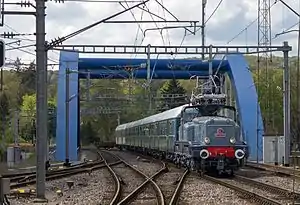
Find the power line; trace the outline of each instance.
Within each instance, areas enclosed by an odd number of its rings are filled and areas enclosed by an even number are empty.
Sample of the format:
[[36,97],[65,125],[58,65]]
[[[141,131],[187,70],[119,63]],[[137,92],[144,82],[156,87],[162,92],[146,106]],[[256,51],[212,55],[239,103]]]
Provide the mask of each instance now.
[[[252,21],[245,27],[239,32],[230,40],[226,43],[229,44],[237,38],[244,32],[248,30],[247,29],[253,25],[258,19],[258,16],[256,19]],[[270,7],[270,10],[277,2],[275,1]]]
[[106,21],[118,16],[130,10],[139,6],[148,2],[150,0],[146,0],[141,3],[136,4],[133,6],[129,8],[122,11],[116,13],[108,17],[94,23],[90,25],[76,31],[63,37],[57,38],[59,39],[52,40],[52,42],[45,48],[48,50],[49,50],[57,45],[58,45],[67,40],[88,30],[102,23],[106,22]]
[[213,16],[219,8],[221,5],[223,1],[224,0],[220,0],[218,4],[215,8],[211,14],[205,22],[206,25],[207,23]]
[[[19,49],[17,50],[24,48],[26,48],[31,47],[36,45],[34,44],[29,44],[31,45],[27,45],[16,47],[12,47],[5,50],[5,51],[9,51]],[[35,54],[34,53],[34,55],[35,55]]]
[[[33,52],[35,51],[30,51],[22,49],[22,47],[17,47],[9,46],[11,49],[8,50],[14,50],[16,49],[20,51],[31,55],[35,56],[37,55]],[[4,24],[4,26],[8,28],[14,32],[18,34],[20,34],[17,30],[7,24]],[[48,60],[53,62],[58,63],[58,61],[50,58],[48,56]],[[30,41],[34,41],[34,40],[24,37],[24,39]],[[57,52],[56,54],[58,55]]]

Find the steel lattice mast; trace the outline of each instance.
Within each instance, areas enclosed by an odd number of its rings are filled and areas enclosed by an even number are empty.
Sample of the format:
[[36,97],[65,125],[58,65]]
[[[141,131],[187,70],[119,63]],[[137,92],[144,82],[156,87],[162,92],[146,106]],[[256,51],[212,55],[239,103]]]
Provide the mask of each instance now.
[[[271,21],[270,4],[270,0],[258,0],[258,46],[271,46]],[[269,64],[271,57],[271,53],[269,53],[267,48],[262,50],[267,52],[258,54],[257,63],[257,89],[258,95],[260,95],[260,89],[265,86],[268,91],[271,86],[268,84],[273,81],[269,79],[268,68],[269,70]],[[273,119],[273,111],[269,109],[271,108],[270,104],[271,100],[270,99],[272,94],[269,92],[266,94],[268,95],[266,103],[261,104],[261,108],[265,111],[265,119],[267,119],[266,124],[265,122],[266,128],[266,132],[270,132],[269,128],[272,123]],[[264,78],[263,83],[264,84],[260,83],[260,78],[262,77]],[[257,137],[260,130],[257,124]],[[258,102],[257,113],[259,106]],[[257,118],[257,123],[259,120]],[[260,74],[265,73],[262,75]]]

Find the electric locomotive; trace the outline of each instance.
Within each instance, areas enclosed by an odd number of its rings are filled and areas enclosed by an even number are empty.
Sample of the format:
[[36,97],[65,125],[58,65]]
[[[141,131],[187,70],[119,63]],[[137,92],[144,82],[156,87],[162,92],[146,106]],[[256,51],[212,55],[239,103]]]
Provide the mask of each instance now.
[[[179,166],[182,166],[202,172],[213,172],[233,174],[235,170],[242,166],[246,160],[249,154],[248,149],[236,119],[236,111],[234,107],[226,105],[226,96],[217,90],[210,87],[208,93],[205,89],[198,94],[193,92],[190,103],[132,122],[120,125],[116,129],[116,143],[118,147],[145,153],[172,161]],[[199,88],[197,77],[197,91]]]
[[202,172],[209,171],[207,172],[229,173],[231,176],[237,169],[243,165],[248,156],[248,151],[247,146],[242,137],[239,126],[236,122],[235,117],[235,107],[217,104],[210,104],[208,105],[194,105],[185,107],[183,111],[182,126],[179,127],[179,140],[175,145],[175,151],[176,163]]

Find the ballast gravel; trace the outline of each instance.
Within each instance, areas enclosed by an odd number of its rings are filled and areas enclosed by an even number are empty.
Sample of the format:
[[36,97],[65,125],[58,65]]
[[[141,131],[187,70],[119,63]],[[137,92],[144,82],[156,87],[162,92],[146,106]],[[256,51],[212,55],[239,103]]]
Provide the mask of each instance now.
[[279,176],[277,176],[273,173],[269,171],[263,171],[250,168],[242,168],[238,173],[243,176],[251,178],[254,180],[268,184],[275,186],[292,191],[294,191],[300,193],[300,183],[298,179],[295,179],[294,181],[293,177]]
[[220,185],[215,184],[191,175],[187,177],[183,187],[182,192],[180,196],[179,203],[181,205],[199,205],[197,204],[206,205],[216,205],[220,204],[225,205],[253,205],[248,201],[243,199],[239,196],[234,191]]
[[123,199],[141,184],[144,180],[144,179],[137,175],[134,171],[127,167],[126,168],[124,164],[120,164],[112,167],[112,168],[116,173],[118,177],[123,181],[121,181],[122,191],[121,196],[121,200]]
[[[95,205],[100,203],[98,202],[105,201],[108,197],[109,199],[113,196],[114,188],[114,184],[110,175],[106,168],[105,169],[97,170],[91,173],[91,175],[87,174],[81,174],[74,176],[68,177],[58,180],[50,181],[46,183],[46,196],[48,200],[48,203],[44,203],[43,205],[91,205]],[[30,198],[9,199],[11,205],[16,205],[33,204],[34,197]],[[74,186],[70,188],[67,185],[67,181],[74,181]],[[62,191],[62,196],[59,196],[57,193],[58,189]]]
[[158,163],[158,161],[151,159],[153,158],[147,157],[148,158],[141,156],[128,152],[114,151],[113,153],[117,155],[125,161],[145,174],[149,177],[156,173],[156,172],[162,168],[162,163]]

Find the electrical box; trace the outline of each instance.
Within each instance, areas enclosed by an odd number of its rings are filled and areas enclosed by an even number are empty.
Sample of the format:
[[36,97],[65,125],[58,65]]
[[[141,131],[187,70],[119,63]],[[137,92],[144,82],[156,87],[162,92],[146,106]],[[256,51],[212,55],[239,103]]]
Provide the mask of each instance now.
[[6,195],[10,194],[10,179],[8,178],[2,178],[2,184],[3,190],[3,194]]
[[284,156],[285,142],[284,137],[282,136],[263,136],[263,163],[276,163],[281,164]]

